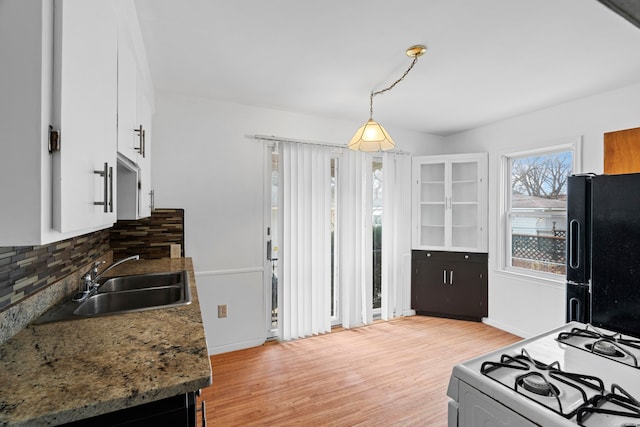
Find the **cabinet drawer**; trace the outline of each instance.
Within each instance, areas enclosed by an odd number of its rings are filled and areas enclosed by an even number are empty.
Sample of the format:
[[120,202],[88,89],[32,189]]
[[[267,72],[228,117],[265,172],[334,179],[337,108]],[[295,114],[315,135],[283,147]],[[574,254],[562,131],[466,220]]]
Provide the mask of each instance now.
[[437,251],[413,250],[412,253],[412,261],[425,260],[430,260],[436,262],[463,262],[484,263],[488,263],[488,255],[485,253],[459,252]]

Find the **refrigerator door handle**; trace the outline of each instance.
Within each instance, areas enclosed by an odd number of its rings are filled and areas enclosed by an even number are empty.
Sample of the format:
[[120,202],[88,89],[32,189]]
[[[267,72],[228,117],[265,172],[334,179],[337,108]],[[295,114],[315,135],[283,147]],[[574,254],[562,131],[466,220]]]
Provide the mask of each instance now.
[[569,222],[569,238],[568,242],[569,246],[569,266],[574,269],[580,268],[580,223],[574,219]]
[[580,301],[576,298],[574,297],[569,300],[569,321],[574,321],[582,319],[580,311]]

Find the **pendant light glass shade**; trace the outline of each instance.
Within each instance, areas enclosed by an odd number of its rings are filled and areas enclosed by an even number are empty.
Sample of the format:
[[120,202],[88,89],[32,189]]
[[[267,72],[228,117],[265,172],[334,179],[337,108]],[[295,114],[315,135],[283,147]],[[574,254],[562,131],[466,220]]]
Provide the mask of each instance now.
[[349,149],[367,152],[385,151],[395,148],[395,143],[383,127],[371,118],[365,124],[358,129],[351,140],[348,145]]

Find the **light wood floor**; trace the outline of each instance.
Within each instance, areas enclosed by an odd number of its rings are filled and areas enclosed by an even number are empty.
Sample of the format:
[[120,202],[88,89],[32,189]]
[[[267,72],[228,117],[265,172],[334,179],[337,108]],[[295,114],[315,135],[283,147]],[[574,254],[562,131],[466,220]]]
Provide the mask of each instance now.
[[260,347],[212,356],[213,385],[203,390],[208,426],[446,426],[448,397],[446,391],[451,370],[455,364],[519,340],[520,338],[484,324],[420,316],[415,316],[285,343],[270,343]]

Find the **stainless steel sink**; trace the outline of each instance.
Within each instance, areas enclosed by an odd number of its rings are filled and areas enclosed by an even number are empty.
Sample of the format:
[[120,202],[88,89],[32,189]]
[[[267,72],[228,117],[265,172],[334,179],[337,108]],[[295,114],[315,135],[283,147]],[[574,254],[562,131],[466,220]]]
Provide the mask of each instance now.
[[65,320],[71,320],[91,317],[111,315],[187,305],[192,301],[188,274],[185,270],[180,272],[162,273],[118,277],[105,280],[98,288],[96,293],[81,303],[68,301],[48,311],[34,323],[39,324]]
[[142,311],[142,310],[163,307],[182,305],[186,303],[182,286],[165,286],[143,289],[98,293],[92,296],[78,306],[74,313],[75,315],[84,316],[92,316],[118,313]]
[[181,283],[188,282],[188,276],[184,270],[183,272],[147,274],[141,275],[124,276],[107,279],[99,286],[98,293],[145,289],[154,287],[173,286],[179,286]]

